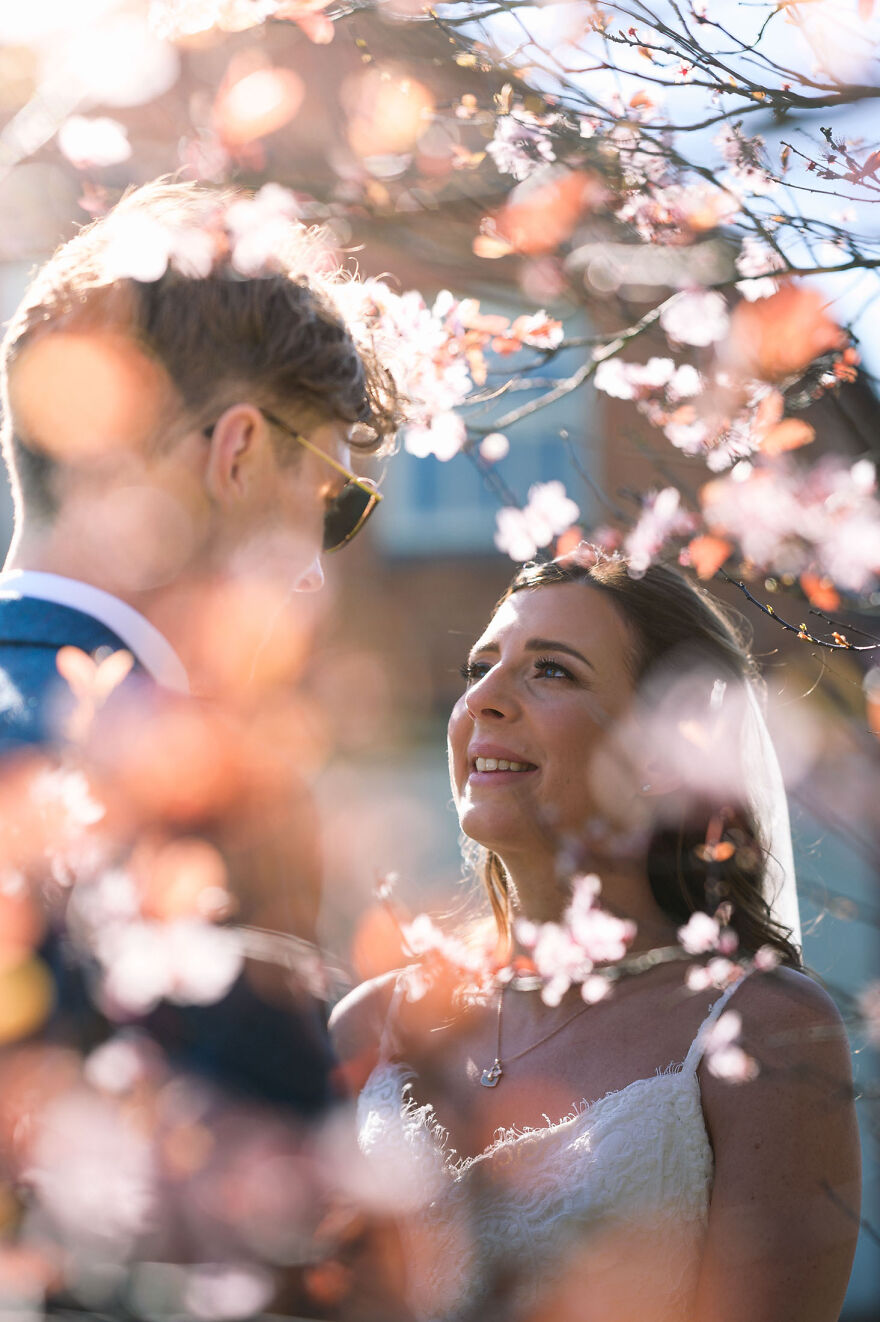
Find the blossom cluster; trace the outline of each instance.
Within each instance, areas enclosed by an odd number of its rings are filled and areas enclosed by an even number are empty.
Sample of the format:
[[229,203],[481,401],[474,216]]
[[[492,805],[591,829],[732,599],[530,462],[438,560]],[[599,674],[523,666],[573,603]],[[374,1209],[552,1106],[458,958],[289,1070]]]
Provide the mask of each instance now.
[[523,562],[532,559],[539,550],[549,545],[554,539],[569,530],[579,517],[579,508],[567,494],[563,482],[556,480],[544,483],[537,483],[530,487],[526,504],[523,508],[507,506],[499,510],[496,516],[495,545],[514,561]]
[[326,43],[333,39],[333,24],[323,11],[329,6],[329,0],[150,0],[149,15],[150,23],[157,35],[166,39],[177,40],[215,29],[232,33],[256,27],[270,19],[290,21],[298,25],[313,42]]
[[610,989],[609,978],[595,971],[596,965],[613,962],[623,958],[636,933],[636,925],[631,921],[618,918],[600,906],[601,881],[594,873],[573,878],[571,901],[559,923],[549,922],[537,924],[522,919],[516,923],[516,933],[524,948],[529,951],[542,985],[541,995],[545,1005],[558,1005],[571,986],[580,983],[582,997],[589,1003],[602,999]]
[[771,465],[742,461],[727,475],[704,486],[701,496],[705,523],[713,533],[736,540],[744,556],[757,567],[792,574],[817,573],[828,577],[842,589],[854,592],[871,591],[880,573],[880,512],[875,465],[867,458],[850,463],[838,456],[826,455],[806,469],[781,458]]
[[399,393],[408,403],[404,441],[407,451],[419,457],[431,455],[446,462],[460,451],[466,440],[465,422],[456,409],[465,403],[474,386],[485,383],[487,372],[486,352],[507,356],[527,347],[546,351],[558,348],[563,336],[562,324],[542,311],[514,319],[482,312],[478,299],[458,299],[448,291],[441,291],[430,308],[418,291],[396,293],[385,281],[372,279],[340,286],[338,297],[355,333],[364,337],[394,376]]

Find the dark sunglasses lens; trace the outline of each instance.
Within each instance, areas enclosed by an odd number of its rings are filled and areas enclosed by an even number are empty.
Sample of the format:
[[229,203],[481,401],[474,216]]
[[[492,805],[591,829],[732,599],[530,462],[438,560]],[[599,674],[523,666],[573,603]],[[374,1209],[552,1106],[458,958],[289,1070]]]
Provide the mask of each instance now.
[[331,551],[339,548],[352,538],[366,520],[376,503],[376,494],[353,483],[348,483],[339,493],[326,510],[324,524],[323,550]]

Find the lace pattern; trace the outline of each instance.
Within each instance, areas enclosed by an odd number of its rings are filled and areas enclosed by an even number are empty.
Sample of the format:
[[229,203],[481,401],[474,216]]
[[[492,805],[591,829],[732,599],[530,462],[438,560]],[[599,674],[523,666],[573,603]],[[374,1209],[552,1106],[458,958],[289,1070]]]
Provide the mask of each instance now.
[[696,1071],[706,1031],[733,992],[731,987],[714,1005],[683,1064],[635,1082],[592,1103],[580,1102],[563,1119],[538,1128],[499,1130],[492,1145],[474,1157],[459,1158],[429,1104],[419,1104],[411,1094],[412,1071],[402,1061],[381,1060],[367,1081],[358,1103],[359,1145],[401,1192],[401,1225],[406,1242],[410,1304],[419,1322],[508,1322],[527,1310],[572,1251],[586,1263],[588,1286],[584,1299],[583,1321],[636,1318],[640,1299],[651,1303],[651,1315],[681,1322],[696,1287],[713,1177],[713,1158],[705,1126]]

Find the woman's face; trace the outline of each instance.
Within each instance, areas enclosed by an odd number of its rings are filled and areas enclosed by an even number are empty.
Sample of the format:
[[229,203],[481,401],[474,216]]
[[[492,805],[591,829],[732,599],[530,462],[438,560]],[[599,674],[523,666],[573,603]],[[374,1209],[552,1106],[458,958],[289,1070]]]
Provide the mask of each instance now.
[[637,790],[634,771],[620,756],[595,758],[614,726],[632,703],[634,691],[628,663],[632,642],[626,625],[607,595],[581,582],[519,590],[503,603],[467,658],[467,687],[451,714],[448,733],[451,782],[460,822],[465,834],[502,855],[540,846],[561,835],[578,835],[596,813],[622,822]]

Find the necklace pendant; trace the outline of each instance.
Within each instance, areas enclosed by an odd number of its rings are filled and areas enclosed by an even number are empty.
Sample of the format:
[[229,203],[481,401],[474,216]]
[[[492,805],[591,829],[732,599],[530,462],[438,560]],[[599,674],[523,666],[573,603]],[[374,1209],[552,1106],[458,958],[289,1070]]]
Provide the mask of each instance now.
[[503,1071],[500,1061],[496,1058],[492,1066],[483,1070],[480,1081],[483,1087],[492,1088],[496,1087],[502,1075]]

